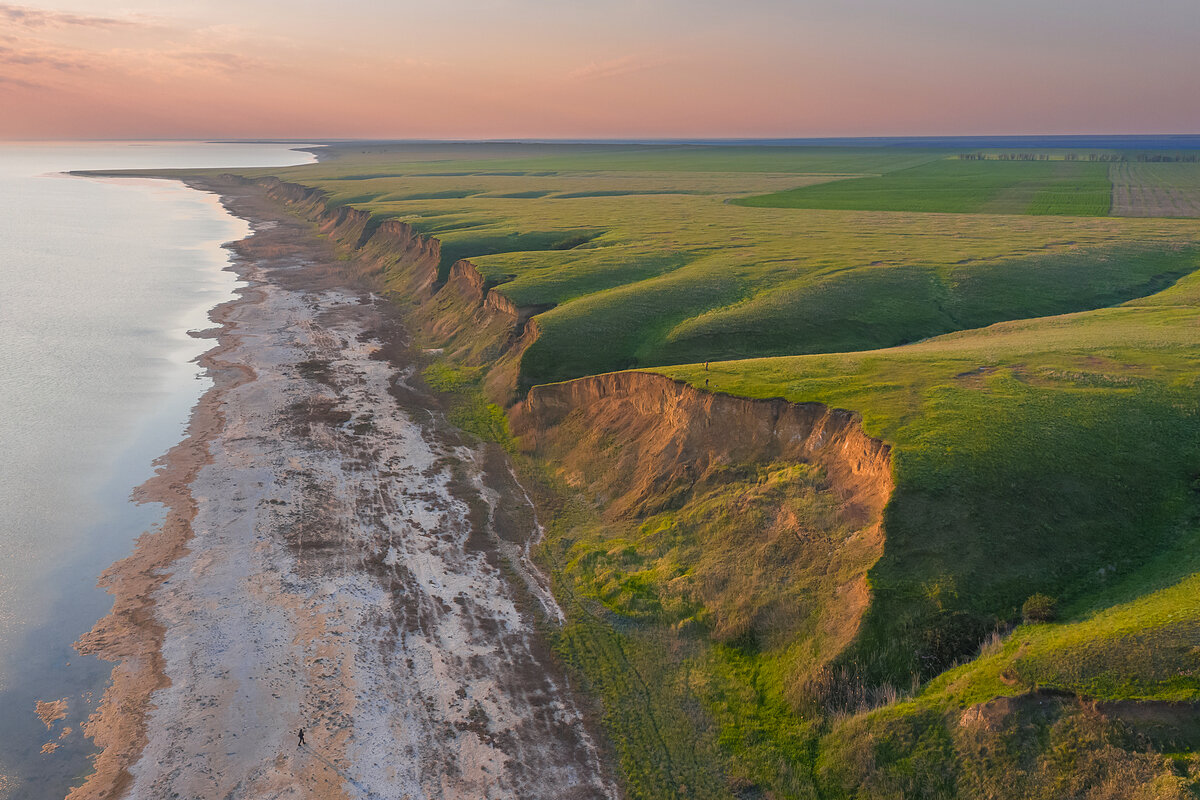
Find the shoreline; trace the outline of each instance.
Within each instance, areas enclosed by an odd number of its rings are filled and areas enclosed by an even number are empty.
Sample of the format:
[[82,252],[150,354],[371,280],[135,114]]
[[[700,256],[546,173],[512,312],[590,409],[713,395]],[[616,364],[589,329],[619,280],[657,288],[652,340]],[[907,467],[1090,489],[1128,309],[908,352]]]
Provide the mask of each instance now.
[[[169,511],[160,529],[142,534],[133,553],[105,570],[101,582],[114,596],[114,609],[77,643],[80,650],[118,663],[99,707],[85,729],[100,749],[95,770],[69,800],[122,796],[143,786],[158,791],[182,785],[207,794],[232,780],[238,751],[186,779],[164,773],[166,762],[186,762],[187,746],[162,733],[190,719],[185,738],[210,725],[210,745],[229,732],[239,686],[273,683],[265,700],[283,733],[333,708],[352,724],[348,732],[309,735],[333,759],[303,764],[280,748],[274,762],[248,764],[248,796],[274,796],[299,782],[320,797],[344,797],[353,772],[410,789],[410,796],[427,796],[433,766],[440,796],[493,796],[494,787],[575,786],[571,797],[612,797],[615,791],[569,690],[557,676],[526,608],[540,608],[539,618],[560,617],[542,577],[517,564],[521,587],[494,583],[536,528],[525,518],[525,532],[498,531],[498,506],[511,504],[519,488],[479,446],[464,442],[435,415],[436,400],[405,382],[413,367],[396,314],[352,287],[329,246],[253,188],[192,179],[184,184],[216,195],[228,212],[250,223],[250,236],[225,246],[235,254],[228,268],[249,284],[211,313],[217,345],[199,359],[213,383],[192,412],[185,439],[160,459],[159,473],[136,492],[138,502],[161,502]],[[335,454],[328,468],[336,481],[353,480],[386,450],[370,429],[384,424],[380,391],[399,412],[397,441],[429,447],[421,483],[441,482],[441,490],[421,493],[424,525],[408,510],[408,534],[458,542],[448,555],[441,543],[405,567],[395,539],[380,557],[377,543],[355,543],[359,525],[375,536],[402,523],[397,505],[379,485],[369,514],[362,516],[362,487],[350,510],[333,512],[341,541],[321,544],[319,552],[342,552],[342,592],[361,595],[356,606],[329,592],[316,603],[310,593],[330,580],[329,565],[309,555],[305,521],[277,519],[293,505],[311,503],[315,494],[303,485],[279,494],[295,466],[267,468],[255,504],[243,505],[244,483],[217,484],[223,475],[254,462],[254,451],[239,466],[224,463],[243,440],[295,437],[291,465],[312,445]],[[316,349],[329,345],[322,315],[356,333],[332,349],[348,363],[347,375],[367,371],[378,375],[372,387],[355,386],[314,359],[268,363],[267,386],[261,386],[255,357],[277,358],[260,343],[273,333],[256,321],[273,315],[297,327]],[[297,623],[238,618],[248,612],[196,606],[207,586],[195,573],[249,538],[258,538],[237,565],[258,557],[266,575],[223,566],[220,577],[257,596],[255,603],[284,606]],[[219,681],[212,669],[189,672],[182,664],[213,656],[194,640],[219,627],[277,644],[267,656],[248,644],[239,652],[251,674],[222,684],[214,702],[224,717],[198,715],[188,704]],[[355,738],[356,725],[386,737],[389,715],[414,713],[403,682],[391,683],[398,669],[420,685],[417,699],[428,708],[408,721],[430,731],[423,739],[398,730],[417,769],[379,763],[384,753]],[[448,644],[425,668],[415,664],[405,635]],[[341,673],[361,674],[356,697],[331,685],[326,665],[333,659]],[[363,692],[397,693],[390,713],[364,709]],[[212,548],[219,532],[243,524],[246,516],[259,518],[240,539]],[[530,774],[514,757],[547,762],[546,775]],[[278,689],[286,674],[301,675],[306,691]],[[428,577],[411,572],[431,557],[446,561]],[[358,415],[361,439],[343,441],[348,418]],[[362,549],[357,573],[347,578],[346,552]],[[479,669],[496,651],[517,666]],[[384,656],[364,667],[367,648],[383,648]],[[408,422],[410,409],[429,412],[428,423]],[[407,657],[407,668],[386,653],[389,646]],[[448,726],[457,743],[435,741]],[[261,412],[264,419],[250,421],[238,408]],[[374,476],[381,483],[397,479],[385,469]],[[247,424],[264,433],[241,437]],[[269,347],[288,348],[292,342],[271,340]],[[443,686],[449,677],[460,683],[455,691]],[[238,507],[229,511],[212,510],[224,502]],[[274,539],[261,535],[263,527],[274,527]],[[459,594],[441,597],[452,582]],[[286,541],[299,526],[300,543]],[[474,653],[466,663],[454,652]],[[288,404],[288,392],[305,399]],[[507,717],[513,730],[497,729]]]
[[97,584],[113,595],[113,609],[75,643],[79,653],[115,662],[112,677],[97,708],[84,726],[84,733],[100,748],[93,773],[67,796],[72,800],[121,796],[132,780],[128,767],[146,744],[145,717],[153,692],[170,684],[160,653],[165,630],[155,619],[153,593],[168,577],[163,571],[186,552],[197,507],[188,487],[201,468],[212,460],[206,448],[225,424],[220,402],[226,392],[255,378],[250,369],[220,359],[236,345],[235,330],[228,318],[232,309],[256,302],[256,289],[253,285],[236,289],[238,297],[214,307],[208,316],[217,327],[205,332],[218,343],[197,360],[213,383],[192,410],[184,439],[156,461],[157,474],[135,489],[133,499],[138,503],[161,503],[167,510],[160,527],[140,534],[130,555],[104,569]]

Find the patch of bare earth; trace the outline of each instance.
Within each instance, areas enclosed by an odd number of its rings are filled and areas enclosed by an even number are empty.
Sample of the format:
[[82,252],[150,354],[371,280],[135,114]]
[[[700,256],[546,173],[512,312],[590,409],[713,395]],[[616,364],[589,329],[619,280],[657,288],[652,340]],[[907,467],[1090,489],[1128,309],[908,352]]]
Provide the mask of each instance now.
[[[409,385],[403,335],[388,304],[343,285],[335,255],[305,224],[277,214],[253,189],[221,186],[228,207],[255,224],[256,234],[235,246],[237,271],[252,287],[222,312],[221,366],[243,377],[219,384],[196,413],[217,402],[220,422],[205,438],[204,453],[180,453],[174,489],[187,492],[186,535],[150,568],[135,557],[126,565],[142,578],[116,606],[141,613],[96,629],[110,634],[90,649],[118,660],[156,669],[141,675],[141,686],[114,683],[88,733],[105,746],[109,763],[76,792],[77,797],[357,798],[592,798],[616,796],[583,718],[536,630],[536,621],[560,618],[543,580],[527,559],[527,545],[537,528],[524,495],[495,453],[463,441],[443,422],[434,402]],[[120,563],[107,580],[120,589]],[[296,746],[299,728],[305,728],[306,746]]]
[[1188,218],[1200,217],[1200,165],[1164,163],[1115,163],[1110,166],[1109,174],[1113,187],[1111,215],[1127,217],[1165,217]]

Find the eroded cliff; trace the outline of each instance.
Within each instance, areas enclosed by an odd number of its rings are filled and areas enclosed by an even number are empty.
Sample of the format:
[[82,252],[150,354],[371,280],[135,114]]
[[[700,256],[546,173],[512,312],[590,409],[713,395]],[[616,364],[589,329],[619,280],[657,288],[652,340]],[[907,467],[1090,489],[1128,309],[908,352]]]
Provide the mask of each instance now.
[[457,362],[487,368],[486,391],[490,398],[506,405],[515,400],[520,378],[520,356],[540,333],[532,315],[544,309],[519,307],[497,290],[468,258],[444,264],[442,245],[438,238],[420,233],[412,224],[398,220],[382,220],[361,209],[332,203],[322,191],[269,177],[257,181],[271,198],[312,223],[343,250],[349,270],[408,309],[408,322],[430,347],[444,349]]
[[[866,574],[883,551],[882,511],[893,489],[889,446],[865,434],[853,413],[816,404],[795,404],[780,400],[756,400],[706,392],[656,374],[626,371],[536,387],[511,411],[512,428],[526,450],[555,470],[566,485],[590,499],[605,524],[596,545],[632,526],[641,533],[633,545],[639,557],[660,567],[653,590],[664,607],[678,600],[685,608],[668,621],[695,620],[718,641],[752,643],[757,650],[785,652],[786,685],[779,687],[797,705],[811,699],[816,677],[852,642],[870,597]],[[668,561],[678,574],[664,574]]]

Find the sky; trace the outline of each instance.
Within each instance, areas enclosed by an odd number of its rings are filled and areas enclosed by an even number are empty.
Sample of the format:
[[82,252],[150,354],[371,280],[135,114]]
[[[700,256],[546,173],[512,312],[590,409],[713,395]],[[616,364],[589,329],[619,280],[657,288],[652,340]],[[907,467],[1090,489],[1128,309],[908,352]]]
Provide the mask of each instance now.
[[87,138],[674,138],[950,135],[1200,133],[1200,0],[538,0],[29,0],[0,6],[0,139]]

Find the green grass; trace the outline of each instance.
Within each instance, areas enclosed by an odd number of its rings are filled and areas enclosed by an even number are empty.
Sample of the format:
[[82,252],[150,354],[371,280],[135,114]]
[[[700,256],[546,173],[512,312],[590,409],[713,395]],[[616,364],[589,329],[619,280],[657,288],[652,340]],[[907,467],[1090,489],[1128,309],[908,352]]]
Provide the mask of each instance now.
[[971,161],[944,159],[875,177],[851,179],[740,199],[732,201],[746,206],[821,209],[1095,216],[1105,216],[1110,212],[1112,186],[1108,178],[1109,165],[1101,163],[1057,161]]
[[473,435],[484,441],[495,442],[511,452],[514,448],[514,441],[509,429],[506,413],[500,406],[487,400],[481,388],[482,372],[479,368],[466,368],[438,360],[426,367],[421,373],[421,377],[429,387],[447,396],[449,403],[447,417],[456,427]]
[[1058,800],[1063,797],[1086,798],[1134,797],[1161,800],[1191,800],[1200,785],[1200,762],[1192,751],[1171,752],[1169,741],[1181,742],[1189,736],[1188,711],[1163,713],[1172,723],[1170,732],[1135,716],[1109,711],[1062,696],[1035,694],[952,713],[910,704],[839,722],[822,740],[817,772],[825,787],[824,797],[899,800],[910,798],[1011,798],[1015,800]]
[[1064,796],[1128,796],[1129,787],[1145,787],[1145,797],[1190,799],[1200,787],[1200,723],[1194,703],[1200,698],[1200,667],[1195,651],[1200,633],[1200,573],[1176,581],[1179,572],[1200,569],[1200,528],[1183,538],[1169,554],[1184,564],[1152,566],[1121,588],[1140,592],[1164,579],[1171,585],[1061,624],[1024,625],[986,647],[979,657],[936,678],[911,700],[835,722],[819,744],[822,777],[834,787],[855,787],[830,796],[896,797],[929,794],[951,797],[1057,798]]
[[[1196,600],[1200,585],[1200,528],[1183,536],[1180,547],[1169,550],[1170,560],[1135,573],[1122,588],[1134,595],[1133,599],[1076,613],[1075,618],[1060,622],[1022,625],[990,644],[979,657],[946,672],[930,682],[912,702],[920,706],[962,709],[1000,697],[1020,695],[1036,687],[1060,690],[1101,700],[1200,701],[1200,667],[1194,652],[1200,633],[1200,613]],[[1090,605],[1104,606],[1099,597],[1093,597]]]
[[692,366],[661,371],[734,394],[820,402],[861,412],[867,431],[893,444],[896,490],[886,515],[886,553],[871,573],[874,603],[857,652],[857,667],[874,679],[904,682],[905,674],[934,675],[963,655],[989,628],[1015,619],[1023,599],[1038,591],[1061,598],[1068,608],[1079,608],[1114,583],[1147,567],[1200,511],[1194,480],[1200,473],[1200,348],[1194,304],[1200,280],[1194,275],[1172,289],[1141,303],[1088,313],[995,325],[888,351],[718,363],[707,373]]
[[[676,508],[617,520],[600,516],[585,500],[559,484],[560,505],[553,516],[542,553],[571,621],[556,637],[556,649],[584,685],[601,700],[605,722],[619,757],[627,795],[636,798],[736,797],[757,791],[783,792],[783,796],[805,796],[813,791],[811,764],[817,733],[816,721],[801,723],[788,699],[789,689],[813,668],[814,648],[794,646],[799,633],[817,641],[827,603],[813,603],[813,596],[832,597],[843,572],[862,568],[848,562],[835,569],[828,565],[864,556],[853,547],[838,546],[855,533],[837,521],[838,498],[823,489],[820,471],[802,464],[762,465],[731,465],[704,480],[705,487]],[[792,536],[781,541],[768,522],[783,509],[823,535],[810,542]]]
[[[841,661],[860,679],[906,686],[906,675],[937,676],[911,700],[830,722],[816,748],[817,772],[830,797],[1057,797],[1073,784],[1082,795],[1123,784],[1152,782],[1164,788],[1153,797],[1183,797],[1200,783],[1200,729],[1170,707],[1098,712],[1069,698],[1030,704],[1018,698],[1038,686],[1107,701],[1200,702],[1200,422],[1200,277],[1192,276],[1165,292],[1118,308],[998,325],[877,352],[729,362],[661,370],[667,374],[734,394],[818,402],[860,411],[868,431],[892,443],[896,490],[887,512],[885,553],[870,572],[873,600],[858,641]],[[1019,626],[975,659],[976,646],[987,633],[1019,622],[1020,603],[1037,591],[1059,598],[1060,622]],[[980,703],[997,720],[982,728],[961,715]],[[996,697],[1015,697],[1012,707],[994,706]],[[1182,751],[1178,762],[1163,761],[1162,752]]]
[[606,732],[619,765],[626,796],[640,800],[676,797],[732,798],[721,772],[724,759],[712,720],[697,701],[688,679],[689,665],[703,649],[703,643],[692,637],[679,637],[678,629],[664,620],[679,614],[679,608],[660,621],[661,604],[651,583],[632,575],[613,581],[613,567],[644,564],[647,558],[622,537],[636,534],[636,526],[622,526],[615,532],[599,518],[594,509],[565,490],[543,465],[524,465],[525,478],[541,475],[543,479],[526,483],[533,491],[553,498],[555,513],[548,520],[546,544],[539,557],[547,563],[556,594],[570,622],[552,635],[555,650],[584,690],[598,700]]

